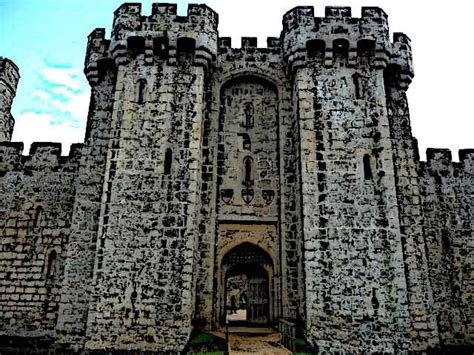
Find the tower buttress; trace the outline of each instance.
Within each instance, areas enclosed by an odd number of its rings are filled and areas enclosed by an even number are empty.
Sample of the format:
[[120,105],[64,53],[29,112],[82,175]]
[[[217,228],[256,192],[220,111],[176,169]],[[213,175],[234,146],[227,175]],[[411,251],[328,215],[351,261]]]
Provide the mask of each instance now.
[[18,67],[10,60],[0,56],[0,141],[10,141],[13,131],[14,123],[14,119],[11,113],[11,108],[13,100],[16,94],[17,85],[20,77]]

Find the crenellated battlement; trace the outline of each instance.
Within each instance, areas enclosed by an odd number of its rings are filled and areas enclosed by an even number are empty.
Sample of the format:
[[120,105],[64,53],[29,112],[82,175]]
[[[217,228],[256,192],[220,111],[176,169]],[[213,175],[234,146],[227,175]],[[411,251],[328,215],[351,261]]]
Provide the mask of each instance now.
[[426,150],[427,162],[428,164],[433,167],[444,167],[449,166],[452,162],[452,153],[450,149],[438,148],[429,148]]
[[217,37],[218,15],[206,5],[196,4],[189,4],[186,16],[177,16],[177,4],[159,3],[153,4],[151,16],[141,16],[141,4],[133,3],[126,3],[119,7],[115,12],[111,43],[111,54],[117,66],[125,64],[138,55],[143,54],[145,63],[152,66],[156,60],[166,60],[171,64],[175,63],[182,53],[188,53],[193,59],[194,64],[207,67],[215,60],[217,53]]
[[474,149],[463,149],[459,150],[459,159],[462,163],[463,162],[469,161],[474,162]]
[[[123,30],[136,31],[143,29],[144,22],[146,31],[148,25],[164,30],[167,26],[170,30],[174,23],[185,23],[199,25],[203,29],[210,26],[216,31],[218,24],[218,14],[205,4],[189,4],[187,11],[187,16],[181,16],[177,15],[177,4],[169,3],[152,3],[151,16],[143,16],[141,13],[142,8],[140,3],[124,3],[114,12],[113,37],[120,39]],[[153,22],[157,24],[154,26],[150,24]]]
[[392,47],[391,56],[389,64],[396,73],[398,78],[398,84],[401,89],[407,89],[412,80],[414,76],[413,62],[412,57],[411,41],[409,37],[403,33],[394,33]]
[[241,37],[241,47],[232,47],[232,41],[231,37],[218,37],[218,45],[219,49],[246,49],[250,48],[265,49],[272,49],[281,47],[281,40],[277,37],[268,37],[266,43],[266,47],[257,47],[257,37]]
[[0,142],[0,175],[8,171],[16,171],[21,170],[21,161],[22,153],[25,145],[21,142]]
[[177,4],[169,3],[153,3],[152,6],[152,15],[174,16],[178,15],[177,14]]
[[474,176],[474,149],[462,149],[460,150],[459,151],[459,160],[463,167],[463,170],[468,172],[472,175]]
[[314,27],[314,6],[298,6],[286,12],[283,17],[283,32],[292,30],[298,28],[310,28]]
[[218,40],[218,47],[219,53],[218,57],[218,62],[240,61],[247,62],[264,62],[281,63],[282,59],[281,50],[281,42],[279,38],[275,37],[268,37],[266,43],[266,47],[258,47],[257,37],[242,37],[240,47],[232,47],[232,41],[230,37],[220,37]]
[[383,68],[388,64],[392,50],[389,38],[388,19],[386,13],[378,7],[363,7],[361,18],[352,18],[351,7],[325,7],[325,17],[314,17],[314,7],[296,7],[285,14],[283,18],[283,31],[281,35],[283,48],[290,72],[301,66],[304,66],[307,62],[318,61],[326,67],[332,67],[337,58],[342,57],[350,68],[361,64],[368,65],[378,68]]
[[[165,3],[153,3],[150,16],[142,15],[142,7],[140,3],[125,3],[115,11],[111,41],[106,40],[104,29],[94,30],[89,37],[85,71],[92,85],[100,80],[100,62],[105,63],[107,59],[113,59],[116,66],[123,65],[142,55],[145,65],[152,65],[161,60],[173,65],[184,54],[192,58],[193,63],[208,68],[215,60],[218,53],[236,52],[240,53],[257,47],[256,38],[245,36],[242,40],[241,50],[233,49],[230,40],[224,37],[222,41],[217,38],[218,15],[206,5],[188,5],[187,16],[178,16],[177,4]],[[319,62],[326,67],[331,67],[337,62],[352,67],[360,65],[368,65],[378,68],[383,68],[390,64],[400,67],[401,83],[409,83],[413,75],[410,44],[398,34],[390,43],[387,14],[379,7],[363,7],[360,18],[352,17],[351,7],[325,7],[325,17],[315,17],[312,5],[293,8],[283,16],[283,30],[279,40],[272,38],[267,47],[275,50],[279,46],[284,54],[284,59],[290,72],[309,62]]]
[[83,144],[75,144],[71,145],[70,151],[68,156],[61,156],[61,143],[37,142],[32,143],[29,151],[29,155],[22,155],[24,148],[24,144],[20,142],[0,142],[0,176],[8,172],[31,171],[59,171],[68,172],[77,170],[79,159],[82,153]]
[[84,66],[84,72],[91,86],[92,86],[98,83],[102,74],[101,70],[103,69],[104,65],[108,60],[108,52],[110,45],[110,40],[107,40],[105,37],[106,32],[104,28],[97,28],[91,32],[88,38],[85,61]]
[[85,64],[85,73],[91,85],[95,85],[100,81],[102,69],[108,68],[112,60],[116,66],[124,65],[136,58],[143,56],[145,65],[152,65],[161,61],[165,61],[170,64],[176,63],[178,59],[187,56],[194,64],[207,68],[217,57],[217,37],[218,15],[206,5],[190,4],[187,11],[187,16],[177,16],[177,4],[161,3],[156,3],[152,5],[151,15],[145,16],[141,14],[142,7],[140,3],[124,3],[114,13],[113,27],[110,41],[105,38],[105,29],[95,29],[89,36]]
[[462,149],[458,151],[459,162],[454,162],[452,157],[452,153],[450,149],[438,148],[428,148],[426,151],[427,162],[422,162],[422,166],[426,167],[431,171],[439,172],[444,176],[454,168],[466,171],[473,171],[474,165],[474,149]]
[[351,16],[351,7],[341,6],[329,6],[325,7],[325,17],[328,18],[350,18]]

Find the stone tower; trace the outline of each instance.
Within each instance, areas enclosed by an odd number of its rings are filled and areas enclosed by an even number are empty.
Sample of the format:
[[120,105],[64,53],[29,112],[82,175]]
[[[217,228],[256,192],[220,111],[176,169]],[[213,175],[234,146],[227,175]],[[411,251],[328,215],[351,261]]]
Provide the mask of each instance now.
[[[386,68],[397,67],[406,83],[412,76],[410,48],[406,36],[399,34],[394,35],[394,42],[390,43],[386,14],[379,8],[363,8],[361,19],[351,18],[351,9],[346,7],[326,7],[326,18],[314,18],[313,7],[299,7],[284,15],[282,39],[289,70],[294,76],[293,96],[295,113],[299,119],[299,134],[303,214],[302,219],[302,230],[305,253],[307,327],[314,338],[337,338],[336,334],[341,331],[358,333],[363,339],[368,318],[378,319],[377,324],[383,330],[373,340],[373,350],[394,351],[412,347],[421,349],[436,342],[436,323],[429,310],[431,297],[410,299],[411,287],[417,287],[416,294],[430,295],[428,283],[419,282],[414,286],[410,284],[410,279],[428,280],[426,259],[420,256],[422,246],[415,232],[406,233],[397,202],[396,164],[391,136],[392,130],[384,85],[394,83],[385,79]],[[344,344],[328,340],[328,349],[346,350]],[[417,311],[417,323],[409,319],[412,308]],[[328,332],[328,324],[339,325]],[[415,253],[414,257],[407,260],[407,253]],[[433,330],[419,333],[418,328]],[[414,343],[409,345],[408,333]]]
[[[66,263],[63,294],[68,296],[60,307],[59,328],[66,330],[63,341],[68,343],[85,329],[86,347],[93,349],[100,348],[126,347],[132,342],[142,350],[172,350],[184,347],[190,333],[194,302],[195,279],[192,275],[197,251],[198,209],[202,147],[201,141],[205,99],[204,92],[206,74],[215,57],[217,46],[217,14],[205,6],[190,5],[187,18],[177,17],[176,5],[154,4],[150,16],[142,17],[140,4],[124,4],[116,10],[111,41],[104,39],[104,30],[95,30],[89,37],[85,69],[86,75],[92,86],[92,109],[87,134],[92,151],[87,155],[98,159],[101,168],[97,171],[100,190],[93,192],[98,200],[91,211],[98,219],[87,240],[95,245],[96,252]],[[83,230],[71,232],[71,256],[77,255],[86,240]],[[79,266],[86,263],[93,276],[82,277],[75,283]],[[70,321],[71,317],[82,319],[87,314],[87,324]],[[89,180],[90,166],[84,169],[84,178]],[[84,302],[84,307],[77,308],[77,296]],[[103,147],[99,152],[98,141],[103,141]],[[68,330],[72,323],[79,329]],[[153,328],[149,323],[145,318],[153,319]]]
[[17,85],[20,77],[18,67],[10,60],[6,58],[0,57],[0,141],[10,141],[12,136],[14,124],[14,119],[11,113],[11,108],[13,100],[16,94]]
[[[472,262],[473,150],[461,150],[459,163],[452,162],[449,150],[429,149],[427,162],[420,162],[416,141],[411,132],[406,92],[414,75],[409,37],[398,32],[390,39],[386,13],[378,7],[363,7],[361,18],[353,18],[349,7],[327,7],[325,17],[315,17],[313,7],[297,7],[284,14],[281,36],[268,38],[265,48],[258,47],[256,37],[243,37],[240,46],[233,48],[230,37],[218,37],[218,15],[205,5],[190,5],[186,16],[178,16],[176,4],[154,4],[150,15],[141,15],[141,4],[125,3],[116,10],[110,40],[103,29],[95,29],[88,37],[84,72],[92,88],[84,143],[73,146],[68,157],[61,156],[59,143],[33,143],[28,156],[21,155],[22,143],[0,142],[1,245],[0,276],[0,333],[14,349],[46,347],[71,352],[121,351],[182,352],[194,330],[218,329],[226,325],[233,297],[245,305],[244,325],[292,328],[322,353],[405,353],[451,347],[466,349],[473,345]],[[18,78],[16,66],[6,59],[1,62],[3,140],[10,140],[12,123],[10,109]]]

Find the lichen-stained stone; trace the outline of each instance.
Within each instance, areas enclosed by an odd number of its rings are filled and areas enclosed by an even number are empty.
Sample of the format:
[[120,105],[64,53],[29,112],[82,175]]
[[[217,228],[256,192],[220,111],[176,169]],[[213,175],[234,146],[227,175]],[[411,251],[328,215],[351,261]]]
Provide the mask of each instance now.
[[205,5],[189,5],[187,16],[178,16],[176,4],[153,3],[151,15],[142,16],[140,3],[125,3],[115,11],[113,30],[108,40],[104,29],[93,30],[88,38],[84,72],[91,86],[91,100],[84,143],[72,146],[69,156],[62,156],[60,143],[34,143],[25,156],[22,143],[10,142],[14,122],[10,111],[19,78],[17,67],[8,59],[0,58],[0,352],[50,351],[83,353],[112,352],[178,353],[184,350],[194,329],[214,329],[225,326],[229,302],[226,283],[234,275],[245,281],[247,324],[277,327],[281,319],[322,353],[407,353],[453,349],[471,351],[474,342],[473,261],[474,150],[460,150],[458,162],[452,162],[450,150],[428,149],[428,162],[420,162],[416,141],[412,135],[406,92],[414,76],[410,38],[399,32],[390,39],[386,13],[378,7],[363,7],[361,18],[353,18],[349,7],[326,7],[325,17],[315,17],[313,7],[297,7],[284,14],[282,35],[268,38],[266,47],[258,47],[256,37],[243,37],[240,46],[233,46],[229,37],[218,37],[218,15]]

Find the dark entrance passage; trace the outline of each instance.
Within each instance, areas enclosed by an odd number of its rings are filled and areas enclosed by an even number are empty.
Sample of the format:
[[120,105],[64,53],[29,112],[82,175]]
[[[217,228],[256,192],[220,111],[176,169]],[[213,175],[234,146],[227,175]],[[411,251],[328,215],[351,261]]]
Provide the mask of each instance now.
[[258,247],[248,243],[243,243],[232,250],[224,256],[222,265],[225,275],[224,294],[225,306],[223,320],[228,324],[233,326],[244,325],[254,325],[259,326],[268,324],[270,321],[271,286],[270,277],[272,274],[272,261],[268,254]]

